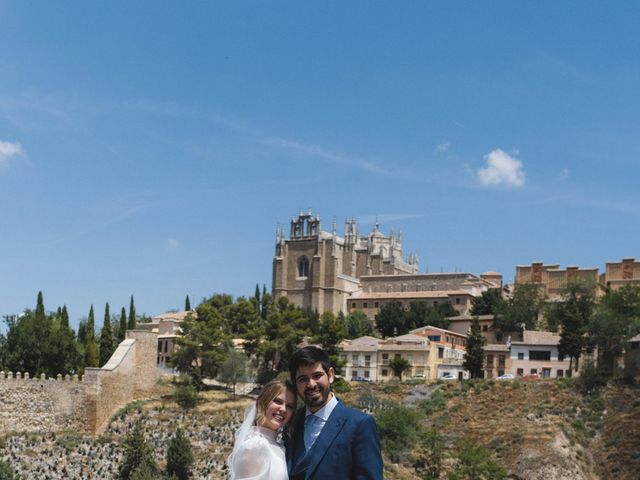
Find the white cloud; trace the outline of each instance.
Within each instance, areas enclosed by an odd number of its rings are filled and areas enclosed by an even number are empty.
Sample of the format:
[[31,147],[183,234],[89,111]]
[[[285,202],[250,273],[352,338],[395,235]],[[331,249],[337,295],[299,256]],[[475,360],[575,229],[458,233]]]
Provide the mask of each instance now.
[[178,247],[179,246],[179,242],[177,239],[173,238],[168,238],[167,241],[167,246],[172,249],[174,249]]
[[452,144],[448,141],[444,141],[442,142],[436,146],[435,151],[436,154],[441,153],[446,153],[451,145]]
[[5,141],[0,141],[0,168],[9,166],[9,158],[16,156],[23,156],[24,152],[20,143],[17,143]]
[[505,185],[513,187],[522,187],[525,183],[525,174],[523,170],[523,163],[500,149],[496,149],[484,156],[487,164],[486,167],[478,169],[477,173],[478,179],[481,185],[489,186],[496,185]]

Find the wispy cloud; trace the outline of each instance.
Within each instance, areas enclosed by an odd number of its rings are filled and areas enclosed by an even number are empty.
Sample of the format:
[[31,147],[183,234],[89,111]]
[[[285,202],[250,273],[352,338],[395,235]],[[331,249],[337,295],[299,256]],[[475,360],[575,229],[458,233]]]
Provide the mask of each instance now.
[[168,238],[166,242],[167,247],[171,249],[173,249],[177,248],[180,244],[180,243],[177,239],[173,238]]
[[268,137],[264,143],[291,151],[298,154],[318,158],[330,162],[349,166],[367,171],[373,173],[387,175],[392,173],[383,167],[373,162],[336,152],[317,145],[307,144],[296,140],[277,137]]
[[525,183],[525,175],[522,162],[500,149],[496,149],[484,156],[486,162],[486,166],[477,170],[477,178],[481,185],[488,186],[493,186],[504,185],[512,187],[522,187]]
[[444,141],[442,142],[436,146],[435,151],[436,154],[442,153],[446,153],[449,149],[451,145],[452,144],[448,141]]
[[11,158],[17,156],[24,156],[24,152],[21,144],[16,142],[0,141],[0,168],[8,168]]

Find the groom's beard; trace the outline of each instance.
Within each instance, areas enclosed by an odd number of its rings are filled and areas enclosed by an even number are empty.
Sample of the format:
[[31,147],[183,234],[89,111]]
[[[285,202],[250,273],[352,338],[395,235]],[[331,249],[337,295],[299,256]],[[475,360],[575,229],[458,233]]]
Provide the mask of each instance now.
[[327,401],[331,393],[330,385],[325,388],[321,388],[320,386],[316,385],[316,387],[304,390],[304,401],[307,406],[311,409],[320,407],[324,405]]

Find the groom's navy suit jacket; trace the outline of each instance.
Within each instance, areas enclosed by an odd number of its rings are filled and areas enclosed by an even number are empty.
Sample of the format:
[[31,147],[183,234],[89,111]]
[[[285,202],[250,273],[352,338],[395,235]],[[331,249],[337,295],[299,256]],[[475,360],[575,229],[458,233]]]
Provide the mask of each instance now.
[[287,447],[286,453],[290,480],[303,480],[320,479],[343,480],[351,479],[364,480],[383,480],[383,469],[379,439],[375,420],[370,416],[355,409],[349,408],[339,401],[331,413],[320,434],[309,451],[305,453],[304,434],[305,407],[300,408],[296,414],[292,425],[293,435]]

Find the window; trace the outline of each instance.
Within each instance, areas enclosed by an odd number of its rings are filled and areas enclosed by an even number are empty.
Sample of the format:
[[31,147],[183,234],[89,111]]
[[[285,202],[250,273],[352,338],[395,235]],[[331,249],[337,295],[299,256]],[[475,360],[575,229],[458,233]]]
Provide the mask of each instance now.
[[564,374],[564,371],[562,369],[558,369],[557,372],[557,378],[563,378]]
[[537,374],[537,370],[536,368],[532,368],[530,371],[530,374]]
[[169,342],[167,339],[164,343],[164,353],[167,353],[168,351],[168,346]]
[[394,353],[394,357],[395,359],[399,359],[401,358],[401,354],[396,353],[395,355]]
[[363,308],[367,308],[368,307],[368,303],[367,302],[363,302]]
[[446,336],[446,341],[447,343],[450,342],[450,337],[448,336]]
[[365,365],[366,367],[370,367],[370,363],[371,357],[370,355],[365,355]]
[[460,304],[461,303],[461,299],[460,298],[456,298],[456,304]]
[[365,370],[364,373],[364,378],[370,378],[370,372],[367,370]]
[[504,370],[500,370],[499,368],[498,372],[498,376],[500,376],[504,375]]
[[492,367],[493,365],[493,355],[491,354],[487,354],[486,357],[486,364],[488,367]]
[[482,331],[485,332],[489,331],[488,330],[488,325],[483,325],[482,327]]
[[534,351],[529,351],[529,360],[546,361],[550,361],[551,359],[551,352],[549,351],[538,351],[532,350]]
[[524,353],[522,352],[518,352],[518,360],[524,360]]
[[441,336],[437,335],[432,335],[428,336],[428,339],[434,342],[440,342],[441,340]]
[[354,308],[355,310],[356,306],[356,302],[352,302],[352,308]]
[[352,361],[353,365],[356,365],[357,367],[358,361],[358,356],[357,354],[353,354],[352,357]]
[[387,365],[389,362],[389,357],[387,353],[383,353],[385,354],[382,354],[382,360],[384,365]]
[[543,378],[550,378],[551,376],[551,368],[543,368],[542,370],[542,374]]
[[388,370],[386,369],[382,369],[381,373],[383,377],[389,376],[388,375]]
[[524,374],[524,372],[522,368],[518,368],[517,371],[517,376],[523,376]]
[[352,370],[351,378],[355,378],[358,377],[358,371],[356,370]]
[[442,359],[443,357],[444,359],[444,349],[443,347],[439,347],[438,350],[438,358]]
[[303,256],[299,259],[298,264],[298,275],[300,278],[304,278],[308,277],[309,273],[309,262],[307,258]]
[[504,367],[505,365],[505,355],[499,355],[498,358],[498,363],[499,367]]
[[375,308],[378,308],[379,307],[379,303],[377,302],[375,302],[374,305]]

